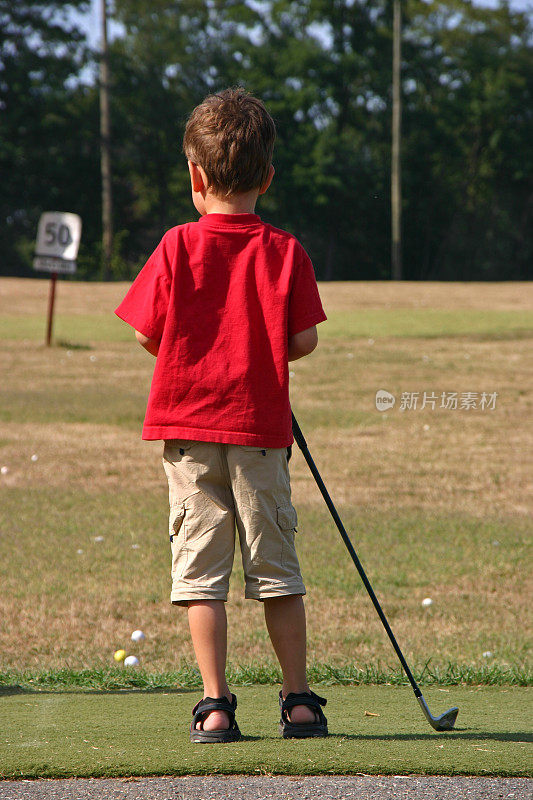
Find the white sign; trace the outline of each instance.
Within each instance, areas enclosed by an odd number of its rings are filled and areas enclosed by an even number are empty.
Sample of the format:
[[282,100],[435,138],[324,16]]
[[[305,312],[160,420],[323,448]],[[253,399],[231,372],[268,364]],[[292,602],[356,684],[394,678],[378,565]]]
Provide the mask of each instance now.
[[[34,264],[34,268],[52,272],[74,272],[76,267],[75,262],[78,252],[81,236],[82,220],[77,214],[66,212],[46,212],[41,215],[38,227]],[[63,268],[59,265],[63,262]]]
[[76,261],[72,261],[54,257],[36,256],[33,261],[33,268],[38,271],[43,271],[52,273],[69,274],[74,274],[76,271]]

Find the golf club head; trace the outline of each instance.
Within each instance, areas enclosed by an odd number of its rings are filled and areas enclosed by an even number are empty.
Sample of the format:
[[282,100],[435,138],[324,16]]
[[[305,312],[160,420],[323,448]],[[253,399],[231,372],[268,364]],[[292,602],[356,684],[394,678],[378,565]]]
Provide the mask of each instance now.
[[449,731],[453,730],[459,709],[456,707],[451,708],[439,716],[435,717],[432,715],[425,700],[422,695],[417,698],[419,702],[426,718],[433,728],[438,731]]

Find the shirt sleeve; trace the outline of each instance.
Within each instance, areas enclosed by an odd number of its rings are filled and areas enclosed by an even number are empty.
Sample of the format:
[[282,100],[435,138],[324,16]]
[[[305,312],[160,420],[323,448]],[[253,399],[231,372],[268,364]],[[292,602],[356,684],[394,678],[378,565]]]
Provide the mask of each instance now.
[[327,319],[322,306],[312,263],[304,248],[300,246],[299,251],[300,257],[296,265],[289,301],[288,322],[288,333],[290,337]]
[[148,338],[160,341],[162,337],[169,304],[171,282],[173,251],[167,233],[137,276],[123,300],[115,311],[116,315]]

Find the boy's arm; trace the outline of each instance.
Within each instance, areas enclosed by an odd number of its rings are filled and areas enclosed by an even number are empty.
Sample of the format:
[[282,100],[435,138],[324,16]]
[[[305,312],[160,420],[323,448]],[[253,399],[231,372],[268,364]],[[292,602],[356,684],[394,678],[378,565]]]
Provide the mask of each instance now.
[[151,355],[157,356],[159,350],[160,342],[157,340],[151,339],[146,336],[135,329],[135,335],[138,341],[144,349],[146,349]]
[[294,361],[311,353],[316,347],[318,343],[318,335],[316,325],[289,337],[288,350],[288,361]]

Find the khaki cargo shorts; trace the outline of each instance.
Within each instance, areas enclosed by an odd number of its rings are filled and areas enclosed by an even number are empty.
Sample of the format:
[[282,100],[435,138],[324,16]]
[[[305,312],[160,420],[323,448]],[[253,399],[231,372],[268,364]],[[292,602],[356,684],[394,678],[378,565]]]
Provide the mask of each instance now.
[[234,556],[236,527],[238,533],[245,578],[245,598],[259,600],[279,596],[305,593],[294,542],[297,516],[290,497],[290,484],[286,448],[276,449],[176,439],[165,441],[163,463],[168,478],[170,510],[169,526],[172,554],[172,581],[171,602],[177,605],[187,605],[188,600],[213,599],[226,601]]

